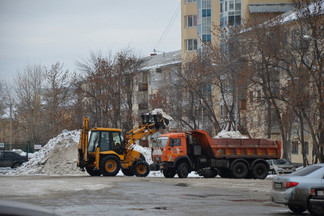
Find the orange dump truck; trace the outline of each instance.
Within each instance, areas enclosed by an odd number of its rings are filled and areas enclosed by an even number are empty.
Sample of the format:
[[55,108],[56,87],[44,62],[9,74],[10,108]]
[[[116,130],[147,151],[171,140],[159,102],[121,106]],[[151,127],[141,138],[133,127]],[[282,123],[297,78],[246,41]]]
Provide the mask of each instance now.
[[240,139],[222,138],[212,139],[206,131],[199,130],[196,130],[184,133],[169,133],[160,135],[157,141],[152,148],[152,155],[153,163],[150,168],[153,170],[161,170],[166,178],[173,178],[177,173],[179,178],[186,178],[191,171],[195,171],[200,175],[206,178],[214,178],[218,173],[221,177],[246,178],[250,178],[265,179],[268,173],[269,166],[266,160],[271,159],[280,158],[281,154],[281,143],[278,141],[273,141],[265,139]]

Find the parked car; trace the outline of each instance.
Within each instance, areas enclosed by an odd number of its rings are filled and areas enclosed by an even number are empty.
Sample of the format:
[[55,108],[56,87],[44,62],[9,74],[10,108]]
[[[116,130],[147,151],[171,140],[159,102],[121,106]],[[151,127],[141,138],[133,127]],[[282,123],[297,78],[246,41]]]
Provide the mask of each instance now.
[[0,167],[7,167],[16,168],[23,164],[24,162],[28,161],[28,158],[26,157],[24,157],[14,152],[10,151],[0,151]]
[[269,172],[272,174],[278,174],[276,175],[283,174],[289,174],[295,171],[296,171],[297,168],[303,164],[293,163],[291,163],[285,159],[281,158],[283,159],[273,159],[267,160],[267,161],[269,165]]
[[271,199],[273,202],[287,205],[290,210],[296,213],[301,213],[307,210],[310,197],[310,189],[315,186],[324,186],[324,164],[314,164],[296,171],[291,174],[279,176],[275,176],[273,179],[273,186],[270,192]]
[[315,216],[323,216],[324,214],[324,187],[312,187],[310,191],[310,196],[308,209],[311,214]]

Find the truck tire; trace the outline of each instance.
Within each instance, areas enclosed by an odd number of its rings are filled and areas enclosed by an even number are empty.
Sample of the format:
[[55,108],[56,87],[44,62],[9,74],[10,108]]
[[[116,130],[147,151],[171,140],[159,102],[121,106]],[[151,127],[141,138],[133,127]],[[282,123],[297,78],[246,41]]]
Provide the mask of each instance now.
[[174,178],[174,177],[176,173],[176,171],[172,169],[168,168],[170,169],[165,169],[162,171],[165,178]]
[[104,176],[116,176],[120,169],[120,162],[118,158],[116,156],[112,155],[109,155],[101,159],[100,164],[100,169],[102,172]]
[[148,163],[143,160],[140,160],[136,162],[134,168],[134,174],[138,177],[146,177],[149,173],[150,171]]
[[202,172],[202,176],[205,178],[214,178],[216,177],[218,173],[217,169],[213,168],[209,168],[211,169],[204,169]]
[[231,170],[227,168],[221,168],[219,174],[221,177],[222,178],[232,178],[233,177],[232,174]]
[[177,173],[179,178],[187,178],[187,177],[189,173],[189,169],[187,164],[186,163],[182,163],[178,166],[177,171]]
[[86,167],[86,169],[87,173],[91,176],[100,176],[101,175],[101,171],[99,170],[94,170],[94,167]]
[[268,173],[268,169],[267,165],[261,162],[262,163],[258,162],[260,163],[257,163],[253,166],[252,173],[253,178],[258,179],[265,179],[267,177]]
[[134,173],[133,169],[129,168],[130,169],[122,169],[123,174],[126,176],[133,176],[134,174]]
[[249,170],[247,165],[243,162],[238,162],[234,164],[232,168],[232,174],[234,178],[246,178],[248,174],[248,172]]

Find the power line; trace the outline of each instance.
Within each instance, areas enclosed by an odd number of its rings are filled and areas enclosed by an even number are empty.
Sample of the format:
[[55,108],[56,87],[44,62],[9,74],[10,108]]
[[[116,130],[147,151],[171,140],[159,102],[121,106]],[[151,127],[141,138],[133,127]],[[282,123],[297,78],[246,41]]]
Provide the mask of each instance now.
[[169,31],[173,24],[175,20],[175,19],[179,13],[180,12],[179,7],[180,9],[181,2],[180,2],[176,10],[170,20],[166,28],[161,36],[159,40],[155,46],[154,51],[160,43],[160,42],[164,40]]

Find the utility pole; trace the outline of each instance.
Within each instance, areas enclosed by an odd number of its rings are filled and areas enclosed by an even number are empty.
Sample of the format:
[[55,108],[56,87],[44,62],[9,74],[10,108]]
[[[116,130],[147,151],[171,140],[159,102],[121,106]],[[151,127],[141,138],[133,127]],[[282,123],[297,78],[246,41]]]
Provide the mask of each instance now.
[[10,150],[14,149],[12,147],[12,104],[10,101],[10,138],[9,143],[10,141]]

